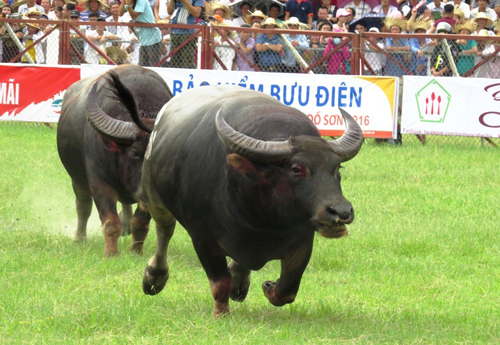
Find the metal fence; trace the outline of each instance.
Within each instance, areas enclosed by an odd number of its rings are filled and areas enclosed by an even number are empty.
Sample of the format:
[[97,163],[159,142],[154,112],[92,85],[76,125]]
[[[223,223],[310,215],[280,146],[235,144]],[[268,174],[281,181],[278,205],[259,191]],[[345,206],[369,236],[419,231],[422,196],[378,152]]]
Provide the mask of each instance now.
[[[223,26],[151,24],[108,22],[86,22],[9,19],[0,18],[0,23],[4,28],[0,33],[0,62],[15,62],[58,65],[87,63],[116,65],[124,63],[130,63],[148,66],[224,70],[264,71],[282,73],[302,73],[358,75],[401,76],[405,75],[450,76],[493,78],[500,76],[500,37],[494,37],[430,34],[350,33],[337,33],[324,31],[272,30],[227,27]],[[482,145],[495,146],[500,143],[499,139],[455,138],[449,137],[404,135],[402,141],[429,144],[437,141],[455,143],[467,142]],[[161,44],[142,47],[138,39],[140,30],[151,27],[160,29],[162,38]],[[435,74],[445,65],[449,67],[445,73]],[[388,46],[397,48],[389,50]]]

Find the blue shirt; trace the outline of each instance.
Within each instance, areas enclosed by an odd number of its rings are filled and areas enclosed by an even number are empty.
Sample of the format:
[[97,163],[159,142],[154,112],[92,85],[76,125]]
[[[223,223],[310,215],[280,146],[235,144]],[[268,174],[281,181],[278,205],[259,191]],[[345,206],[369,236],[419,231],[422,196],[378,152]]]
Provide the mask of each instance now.
[[[190,14],[187,9],[181,1],[175,1],[174,5],[175,6],[174,13],[175,16],[171,19],[170,24],[183,24],[192,25],[196,24],[196,17]],[[171,28],[171,34],[186,34],[193,33],[196,31],[188,29],[183,29]],[[188,0],[192,5],[194,7],[199,7],[204,8],[204,0]],[[169,1],[173,1],[175,0],[171,0]]]
[[[416,75],[425,76],[427,75],[427,67],[428,57],[424,54],[422,58],[418,57],[418,51],[421,47],[420,42],[418,38],[411,38],[410,41],[410,49],[413,54],[411,60],[411,66],[410,70]],[[425,66],[421,71],[417,71],[418,66],[419,66],[421,65]],[[425,39],[425,44],[431,41],[431,39]]]
[[[263,52],[260,52],[259,57],[259,62],[261,66],[269,67],[277,65],[281,63],[281,57],[280,52],[276,52],[270,49]],[[261,44],[268,43],[272,45],[279,44],[283,45],[283,44],[279,36],[275,34],[271,39],[265,34],[260,34],[257,38],[256,44],[257,43]]]
[[[288,34],[284,34],[284,36],[289,42],[296,41],[298,42],[298,46],[295,48],[300,55],[304,54],[305,49],[309,47],[309,43],[305,35],[296,35],[292,37]],[[291,50],[290,51],[285,45],[284,47],[282,59],[283,64],[289,67],[293,67],[297,65],[297,61]]]
[[311,2],[307,0],[304,0],[299,2],[296,0],[290,0],[286,3],[285,10],[286,13],[290,13],[290,17],[298,17],[299,21],[305,24],[308,24],[308,16],[314,14]]
[[[162,37],[161,32],[158,27],[135,27],[134,30],[140,42],[140,46],[147,46],[155,44],[161,41]],[[154,24],[155,22],[154,15],[148,0],[137,0],[133,10],[140,13],[133,21],[139,23],[149,23]]]
[[[407,72],[394,62],[388,58],[386,62],[385,69],[385,75],[390,76],[402,76],[407,74]],[[408,47],[409,43],[408,39],[404,38],[399,38],[397,45],[393,38],[386,38],[386,47]],[[407,63],[404,56],[409,57],[407,52],[402,53],[390,52],[391,56],[398,62],[403,66],[407,67]]]

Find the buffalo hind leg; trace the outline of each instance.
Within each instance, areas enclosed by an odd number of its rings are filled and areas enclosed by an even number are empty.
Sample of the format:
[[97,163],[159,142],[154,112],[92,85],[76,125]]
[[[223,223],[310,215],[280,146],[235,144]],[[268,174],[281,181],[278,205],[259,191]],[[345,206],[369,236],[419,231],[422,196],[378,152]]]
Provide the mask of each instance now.
[[276,306],[282,306],[286,304],[294,302],[296,296],[298,292],[302,276],[311,256],[312,250],[312,237],[308,244],[305,243],[300,246],[295,248],[291,248],[281,261],[281,272],[280,277],[277,282],[269,281],[263,282],[262,287],[265,295],[271,303]]
[[93,188],[93,195],[96,206],[98,210],[102,226],[102,230],[105,241],[104,257],[113,256],[118,255],[118,240],[121,234],[121,223],[117,211],[117,203],[118,195],[116,191],[109,186],[100,184],[98,188]]
[[155,295],[162,291],[166,284],[169,277],[169,268],[167,260],[167,253],[169,242],[173,235],[175,229],[176,221],[169,211],[164,211],[160,217],[155,217],[157,239],[157,243],[154,256],[149,260],[144,272],[142,286],[144,294]]
[[119,214],[119,218],[121,223],[122,229],[121,237],[122,236],[127,236],[131,234],[131,223],[133,214],[132,209],[132,205],[124,204],[122,204],[122,208]]
[[77,227],[76,232],[74,237],[74,241],[79,242],[83,242],[87,240],[86,230],[87,228],[88,220],[91,214],[92,208],[92,197],[88,191],[84,190],[78,186],[73,182],[72,185],[75,195],[75,200],[77,215]]
[[230,261],[229,268],[232,278],[232,289],[230,297],[233,300],[239,302],[243,302],[246,297],[249,290],[250,282],[250,276],[251,270],[241,267],[236,261],[232,260]]
[[132,243],[130,249],[131,252],[135,252],[139,254],[142,254],[144,242],[148,234],[151,217],[150,212],[143,210],[138,206],[136,210],[132,219],[131,225],[132,233]]

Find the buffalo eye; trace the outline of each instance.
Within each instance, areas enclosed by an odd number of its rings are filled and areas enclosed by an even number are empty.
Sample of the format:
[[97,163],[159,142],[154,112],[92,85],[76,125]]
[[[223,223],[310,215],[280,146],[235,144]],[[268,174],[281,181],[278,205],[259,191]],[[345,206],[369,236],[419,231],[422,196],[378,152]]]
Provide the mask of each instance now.
[[295,177],[302,178],[306,177],[306,171],[305,167],[301,166],[297,164],[294,164],[291,168],[291,172]]
[[133,159],[138,159],[139,157],[139,152],[138,154],[137,150],[133,149],[131,149],[129,155],[130,153],[130,157]]

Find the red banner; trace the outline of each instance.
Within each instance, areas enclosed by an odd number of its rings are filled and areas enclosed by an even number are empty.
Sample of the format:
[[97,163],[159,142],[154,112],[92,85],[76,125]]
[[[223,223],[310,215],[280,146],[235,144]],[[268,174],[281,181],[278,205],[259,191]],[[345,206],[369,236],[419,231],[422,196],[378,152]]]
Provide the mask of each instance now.
[[63,94],[69,86],[80,79],[80,71],[79,66],[73,67],[60,66],[56,67],[38,66],[18,64],[0,64],[0,120],[13,121],[42,122],[57,122],[59,117]]

